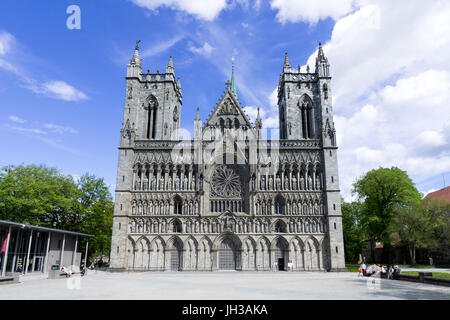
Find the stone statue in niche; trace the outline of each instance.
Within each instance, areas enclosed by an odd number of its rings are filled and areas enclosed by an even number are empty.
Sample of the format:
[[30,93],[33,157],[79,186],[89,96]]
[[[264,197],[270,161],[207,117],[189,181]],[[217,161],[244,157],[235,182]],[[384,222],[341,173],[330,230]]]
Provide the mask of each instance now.
[[187,190],[188,186],[188,179],[185,175],[183,183],[183,189],[186,190]]
[[169,176],[167,184],[167,188],[165,189],[169,190],[172,190],[172,178],[173,177]]
[[180,186],[180,179],[178,175],[177,175],[175,179],[175,190],[179,190]]
[[156,190],[156,179],[153,175],[152,177],[151,184],[151,190]]
[[132,99],[132,95],[133,89],[131,86],[128,88],[128,99]]

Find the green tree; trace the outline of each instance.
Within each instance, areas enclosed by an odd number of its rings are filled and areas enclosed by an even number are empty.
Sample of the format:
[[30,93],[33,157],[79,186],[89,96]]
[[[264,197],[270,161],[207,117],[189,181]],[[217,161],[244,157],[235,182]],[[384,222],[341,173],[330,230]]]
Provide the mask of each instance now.
[[76,191],[77,187],[72,178],[73,177],[63,175],[53,168],[48,168],[42,165],[38,166],[34,165],[26,166],[21,165],[19,166],[9,166],[3,167],[0,171],[0,215],[1,219],[33,224],[37,225],[54,227],[58,226],[60,222],[71,209],[73,202],[72,196]]
[[[113,219],[113,214],[114,204],[110,193],[102,177],[98,178],[93,175],[85,174],[78,180],[78,194],[74,218],[74,222],[78,225],[81,232],[97,235],[89,241],[89,251],[98,255],[102,258],[109,255],[111,244],[111,238]],[[86,244],[83,241],[83,249]]]
[[421,204],[408,208],[400,208],[393,218],[389,231],[398,233],[402,242],[407,245],[412,265],[416,264],[416,248],[423,248],[427,246],[426,238],[428,233],[432,232],[432,224],[429,213]]
[[[78,181],[74,181],[73,177],[69,175],[64,175],[54,168],[48,168],[43,165],[17,166],[7,166],[0,169],[0,219],[91,234],[95,237],[89,240],[89,250],[90,256],[98,255],[102,256],[109,255],[112,226],[113,203],[111,195],[103,179],[87,174],[83,175]],[[84,251],[86,239],[84,239],[81,246]]]
[[413,182],[408,176],[406,172],[396,167],[388,168],[381,168],[371,170],[353,184],[353,192],[357,194],[364,207],[360,219],[360,221],[370,242],[372,260],[375,261],[375,243],[379,241],[383,242],[383,259],[386,259],[385,254],[390,245],[389,230],[390,225],[395,213],[402,208],[409,208],[420,203],[421,199],[420,195],[415,187]]
[[358,202],[354,202],[348,203],[342,199],[342,219],[343,229],[344,245],[345,257],[346,261],[352,262],[356,262],[365,244],[364,239],[364,231],[360,223],[359,218],[362,208],[362,204]]

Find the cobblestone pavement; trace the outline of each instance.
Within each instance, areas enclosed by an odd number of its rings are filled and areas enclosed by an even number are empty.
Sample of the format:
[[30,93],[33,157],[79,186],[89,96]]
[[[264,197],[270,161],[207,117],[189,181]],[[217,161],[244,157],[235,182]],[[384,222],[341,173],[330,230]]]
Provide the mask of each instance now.
[[60,299],[64,300],[89,299],[147,299],[188,300],[203,299],[207,300],[216,299],[264,299],[286,300],[295,299],[316,299],[320,300],[339,299],[376,300],[381,299],[395,300],[400,299],[450,299],[450,288],[441,286],[401,281],[369,278],[358,278],[357,273],[313,273],[307,272],[299,273],[277,272],[270,273],[246,272],[214,272],[210,273],[174,272],[154,273],[150,272],[138,273],[120,273],[98,272],[92,271],[84,277],[74,276],[68,280],[64,278],[52,280],[37,277],[25,279],[21,279],[21,283],[0,286],[0,300],[15,299]]

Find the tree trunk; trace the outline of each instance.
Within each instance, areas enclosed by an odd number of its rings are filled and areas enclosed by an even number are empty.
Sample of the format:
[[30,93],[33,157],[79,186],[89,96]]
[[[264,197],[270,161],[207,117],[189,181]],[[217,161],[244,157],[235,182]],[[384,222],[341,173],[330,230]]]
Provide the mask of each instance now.
[[410,254],[411,264],[414,265],[416,264],[416,255],[415,244],[413,241],[410,245]]
[[372,262],[376,262],[375,259],[376,261],[375,252],[375,242],[372,238],[370,241],[371,256]]

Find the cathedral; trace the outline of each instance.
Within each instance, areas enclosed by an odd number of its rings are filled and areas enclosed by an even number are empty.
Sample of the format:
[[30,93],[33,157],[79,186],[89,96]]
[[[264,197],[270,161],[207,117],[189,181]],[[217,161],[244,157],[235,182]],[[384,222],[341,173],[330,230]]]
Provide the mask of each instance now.
[[209,271],[226,270],[249,271],[339,271],[345,269],[336,139],[333,118],[330,67],[320,43],[314,71],[292,68],[287,53],[278,85],[279,140],[265,139],[259,109],[254,125],[240,105],[234,78],[234,69],[221,97],[206,120],[202,123],[198,108],[194,124],[194,135],[192,140],[180,140],[180,124],[182,100],[181,80],[175,77],[174,63],[171,56],[164,72],[142,72],[138,40],[134,54],[127,67],[125,102],[120,139],[110,264],[111,271]]

